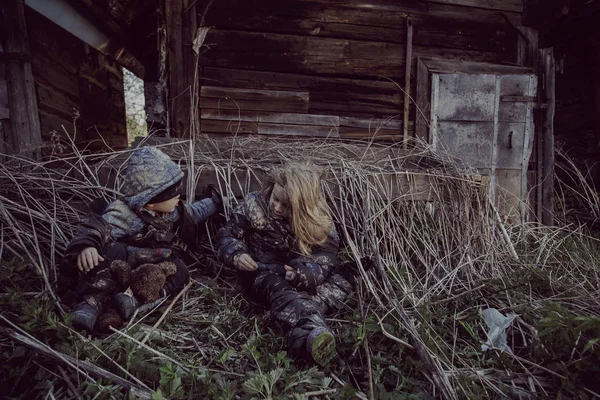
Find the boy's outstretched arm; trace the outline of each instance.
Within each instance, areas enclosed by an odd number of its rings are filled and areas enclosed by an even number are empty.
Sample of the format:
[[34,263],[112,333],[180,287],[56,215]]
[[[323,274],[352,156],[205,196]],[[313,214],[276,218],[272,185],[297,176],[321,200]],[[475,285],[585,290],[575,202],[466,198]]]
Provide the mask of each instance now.
[[203,222],[216,213],[220,205],[216,199],[212,198],[206,198],[190,204],[184,204],[185,209],[187,213],[191,216],[192,220],[197,224]]

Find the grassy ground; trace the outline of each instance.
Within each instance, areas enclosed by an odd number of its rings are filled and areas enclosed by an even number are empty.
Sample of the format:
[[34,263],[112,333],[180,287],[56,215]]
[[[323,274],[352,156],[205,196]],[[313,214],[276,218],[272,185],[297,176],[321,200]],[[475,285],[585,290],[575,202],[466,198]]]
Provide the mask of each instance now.
[[[98,160],[118,171],[127,152],[96,157],[78,155],[63,161],[59,172],[40,164],[21,165],[15,160],[0,167],[0,198],[1,246],[0,383],[6,398],[122,398],[127,397],[235,399],[324,398],[422,399],[435,398],[592,398],[600,389],[596,376],[600,376],[600,248],[596,239],[579,226],[558,221],[556,228],[499,220],[481,185],[472,181],[468,170],[423,148],[407,157],[393,148],[373,147],[364,153],[327,142],[275,144],[254,138],[231,143],[226,153],[206,142],[192,153],[189,143],[171,146],[185,158],[191,183],[207,169],[217,172],[220,189],[227,194],[247,189],[249,183],[229,180],[233,169],[248,171],[253,177],[279,160],[308,157],[323,165],[329,173],[325,189],[345,244],[342,258],[358,260],[367,255],[376,261],[376,269],[362,272],[354,293],[345,305],[328,317],[337,335],[339,356],[325,369],[290,359],[285,352],[285,338],[261,307],[248,302],[241,293],[235,273],[214,262],[211,244],[207,242],[199,263],[192,267],[192,281],[180,297],[141,318],[135,317],[127,327],[104,337],[89,337],[72,330],[67,310],[56,298],[57,262],[83,213],[74,205],[101,196],[111,197],[119,188],[119,178],[109,190],[103,186]],[[489,308],[518,315],[506,331],[509,351],[493,348],[483,351],[489,332],[481,312]],[[572,190],[561,185],[559,204],[591,213],[599,203],[595,191],[584,185]],[[389,180],[405,188],[408,171],[425,170],[431,190],[426,201],[415,201],[405,192],[394,192]],[[268,160],[249,157],[253,149],[272,155]],[[117,375],[119,379],[99,378],[105,371]]]

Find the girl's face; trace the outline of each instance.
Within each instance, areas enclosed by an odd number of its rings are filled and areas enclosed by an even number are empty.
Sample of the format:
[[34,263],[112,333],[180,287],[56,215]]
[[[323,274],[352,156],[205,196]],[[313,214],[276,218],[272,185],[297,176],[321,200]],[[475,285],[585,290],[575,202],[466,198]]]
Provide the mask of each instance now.
[[177,196],[171,199],[158,203],[151,204],[147,204],[145,207],[149,210],[155,211],[157,212],[168,213],[173,212],[178,204],[179,203],[180,195],[177,195]]
[[290,214],[290,210],[289,199],[282,186],[276,183],[274,186],[269,199],[269,205],[270,211],[276,218],[285,219],[289,218]]

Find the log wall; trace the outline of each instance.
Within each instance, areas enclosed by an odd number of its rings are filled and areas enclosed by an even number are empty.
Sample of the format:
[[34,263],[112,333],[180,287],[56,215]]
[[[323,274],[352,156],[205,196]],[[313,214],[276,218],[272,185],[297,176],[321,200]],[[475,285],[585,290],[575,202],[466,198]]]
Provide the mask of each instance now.
[[[312,135],[348,138],[369,138],[380,127],[377,137],[394,140],[401,139],[406,57],[407,16],[412,19],[413,29],[411,94],[416,92],[416,59],[421,57],[501,63],[516,62],[517,37],[516,26],[520,25],[522,0],[494,0],[485,2],[472,0],[403,1],[381,0],[368,1],[360,0],[221,0],[213,2],[202,0],[197,2],[184,1],[182,11],[184,21],[196,14],[195,26],[211,26],[199,56],[200,74],[199,106],[202,132],[219,134],[247,133]],[[180,88],[170,96],[189,108],[190,81],[173,86],[173,75],[185,80],[184,68],[171,64],[171,87]],[[190,52],[193,37],[186,36],[186,30],[172,31],[169,35],[182,34],[183,54]],[[187,136],[189,129],[184,122],[173,125],[175,136]],[[413,132],[415,108],[410,107],[409,132]],[[266,121],[278,113],[285,117],[276,122]]]
[[26,8],[26,17],[31,50],[31,60],[37,95],[44,154],[62,150],[56,139],[66,140],[67,132],[71,136],[75,135],[75,141],[82,146],[89,146],[93,149],[103,147],[101,135],[109,146],[119,148],[127,145],[126,122],[122,71],[120,66],[33,10]]

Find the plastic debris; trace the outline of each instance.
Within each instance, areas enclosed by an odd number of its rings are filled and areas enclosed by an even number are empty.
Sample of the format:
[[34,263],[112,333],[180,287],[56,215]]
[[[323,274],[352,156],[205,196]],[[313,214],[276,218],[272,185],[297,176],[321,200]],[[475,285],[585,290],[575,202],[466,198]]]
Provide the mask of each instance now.
[[487,325],[489,330],[487,335],[488,339],[486,343],[482,345],[482,351],[486,351],[489,349],[496,349],[513,353],[507,342],[506,329],[510,326],[513,321],[518,315],[516,314],[508,314],[505,316],[496,309],[494,308],[489,308],[482,311],[482,315]]

